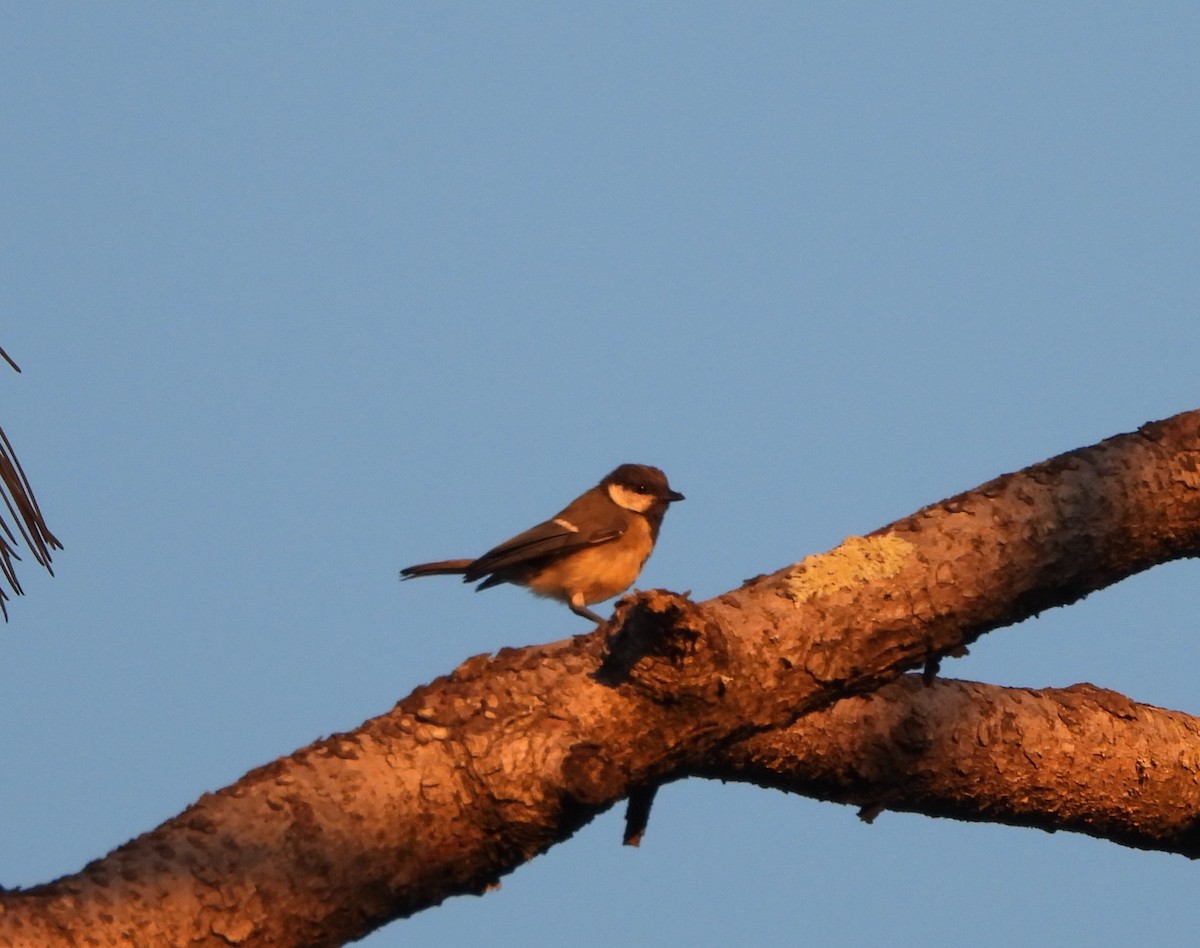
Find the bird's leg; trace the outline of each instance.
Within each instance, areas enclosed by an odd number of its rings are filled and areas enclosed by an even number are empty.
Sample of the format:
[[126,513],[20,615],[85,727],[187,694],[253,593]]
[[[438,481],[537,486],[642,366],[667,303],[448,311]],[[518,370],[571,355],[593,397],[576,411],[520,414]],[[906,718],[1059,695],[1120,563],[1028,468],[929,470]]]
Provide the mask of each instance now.
[[569,604],[571,611],[580,616],[590,620],[598,624],[603,624],[606,620],[591,610],[587,608],[581,595],[576,595],[571,597]]

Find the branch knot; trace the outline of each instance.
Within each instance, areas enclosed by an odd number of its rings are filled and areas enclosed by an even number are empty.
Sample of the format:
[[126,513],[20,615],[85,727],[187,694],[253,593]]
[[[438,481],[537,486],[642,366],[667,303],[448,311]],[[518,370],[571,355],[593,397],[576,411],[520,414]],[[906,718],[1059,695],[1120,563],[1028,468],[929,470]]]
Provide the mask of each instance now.
[[617,606],[617,627],[607,640],[602,664],[595,674],[597,681],[612,686],[628,683],[659,703],[674,703],[688,699],[710,700],[723,692],[722,677],[729,660],[727,644],[719,625],[703,607],[682,596],[661,589],[626,597]]

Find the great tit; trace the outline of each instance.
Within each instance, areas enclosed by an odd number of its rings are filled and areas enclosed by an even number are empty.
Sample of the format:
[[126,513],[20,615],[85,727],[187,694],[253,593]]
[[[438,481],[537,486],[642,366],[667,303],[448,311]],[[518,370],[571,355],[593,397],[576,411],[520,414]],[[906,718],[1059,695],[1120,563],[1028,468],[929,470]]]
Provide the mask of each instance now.
[[638,464],[622,464],[556,515],[497,546],[476,559],[451,560],[413,565],[400,571],[402,580],[431,575],[462,574],[464,583],[480,580],[477,591],[506,582],[525,587],[536,594],[565,602],[575,614],[601,624],[604,620],[586,606],[611,598],[632,585],[653,550],[665,512],[671,503],[683,500],[685,496],[671,488],[664,473],[656,467]]

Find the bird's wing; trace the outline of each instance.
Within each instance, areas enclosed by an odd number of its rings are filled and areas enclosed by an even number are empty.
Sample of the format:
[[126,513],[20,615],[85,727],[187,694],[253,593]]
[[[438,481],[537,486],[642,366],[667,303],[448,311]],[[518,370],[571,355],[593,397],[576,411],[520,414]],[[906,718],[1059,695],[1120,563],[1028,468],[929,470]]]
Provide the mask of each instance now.
[[464,581],[470,582],[487,574],[529,562],[550,555],[558,554],[611,541],[621,536],[624,531],[623,518],[615,517],[602,527],[585,532],[575,528],[571,521],[561,515],[557,518],[546,521],[508,540],[489,551],[472,563],[464,575]]

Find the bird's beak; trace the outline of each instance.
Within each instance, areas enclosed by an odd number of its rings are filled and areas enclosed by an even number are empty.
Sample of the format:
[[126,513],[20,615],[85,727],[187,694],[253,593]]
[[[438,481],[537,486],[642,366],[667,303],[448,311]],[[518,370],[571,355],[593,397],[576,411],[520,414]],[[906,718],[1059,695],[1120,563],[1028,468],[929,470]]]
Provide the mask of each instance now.
[[670,490],[665,499],[669,502],[683,501],[686,497],[683,494],[673,490]]

